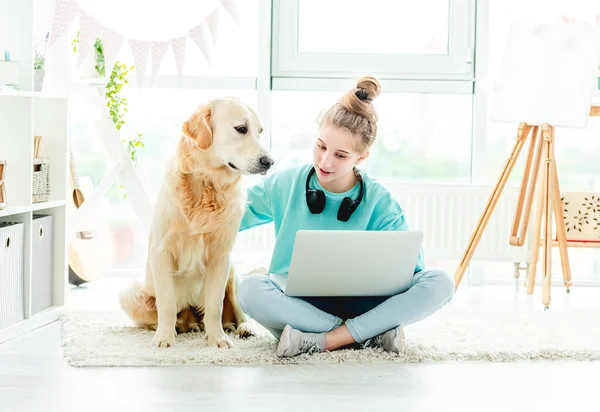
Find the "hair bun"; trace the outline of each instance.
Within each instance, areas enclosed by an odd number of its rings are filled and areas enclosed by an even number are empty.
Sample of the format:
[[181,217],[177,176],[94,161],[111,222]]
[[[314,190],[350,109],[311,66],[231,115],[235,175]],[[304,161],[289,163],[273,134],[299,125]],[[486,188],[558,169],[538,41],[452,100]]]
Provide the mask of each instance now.
[[379,82],[375,77],[369,76],[361,76],[356,83],[356,87],[348,91],[340,100],[340,105],[348,111],[361,116],[372,122],[377,122],[378,118],[377,114],[373,105],[371,104],[373,99],[379,95],[381,91],[381,87]]
[[375,77],[371,76],[363,76],[357,80],[356,87],[355,95],[361,100],[366,101],[371,101],[377,97],[381,92],[381,86],[379,82]]
[[377,126],[378,116],[372,101],[381,93],[381,86],[378,80],[372,76],[362,76],[356,82],[356,86],[347,91],[340,99],[339,101],[329,108],[319,122],[320,126],[329,125],[349,131],[355,138],[355,150],[361,153],[369,150],[377,135]]

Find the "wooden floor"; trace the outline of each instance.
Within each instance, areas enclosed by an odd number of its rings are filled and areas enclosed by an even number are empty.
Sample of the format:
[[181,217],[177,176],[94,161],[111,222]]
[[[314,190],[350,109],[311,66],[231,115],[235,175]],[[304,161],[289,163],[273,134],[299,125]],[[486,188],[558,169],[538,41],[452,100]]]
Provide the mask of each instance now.
[[[59,323],[54,323],[0,345],[0,411],[111,411],[268,411],[272,410],[293,411],[349,410],[454,411],[600,411],[599,385],[600,363],[576,362],[553,362],[339,365],[216,367],[201,366],[117,368],[72,368],[62,358]],[[467,305],[484,310],[492,305],[513,307],[517,310],[542,310],[539,287],[534,296],[527,296],[522,286],[461,287],[450,304],[458,306]],[[122,280],[108,280],[70,293],[72,307],[91,309],[116,305],[114,297]],[[573,288],[569,295],[558,287],[553,289],[553,303],[550,310],[567,310],[574,307],[600,311],[600,288]]]

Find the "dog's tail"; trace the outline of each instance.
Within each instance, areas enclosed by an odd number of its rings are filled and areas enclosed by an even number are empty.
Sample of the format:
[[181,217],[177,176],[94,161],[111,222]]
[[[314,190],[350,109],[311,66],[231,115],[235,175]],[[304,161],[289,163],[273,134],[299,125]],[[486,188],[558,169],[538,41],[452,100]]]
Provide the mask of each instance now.
[[155,330],[158,323],[158,315],[155,297],[150,295],[144,291],[140,283],[137,279],[120,293],[120,304],[122,308],[138,327]]

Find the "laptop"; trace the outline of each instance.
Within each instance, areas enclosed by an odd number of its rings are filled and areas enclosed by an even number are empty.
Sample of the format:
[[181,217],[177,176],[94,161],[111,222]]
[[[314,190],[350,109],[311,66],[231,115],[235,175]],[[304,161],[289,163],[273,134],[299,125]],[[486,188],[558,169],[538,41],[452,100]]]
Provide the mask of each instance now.
[[307,297],[312,296],[391,296],[406,291],[410,286],[424,237],[423,232],[414,231],[299,230],[296,235],[288,276],[277,274],[269,274],[271,278],[279,284],[286,295]]

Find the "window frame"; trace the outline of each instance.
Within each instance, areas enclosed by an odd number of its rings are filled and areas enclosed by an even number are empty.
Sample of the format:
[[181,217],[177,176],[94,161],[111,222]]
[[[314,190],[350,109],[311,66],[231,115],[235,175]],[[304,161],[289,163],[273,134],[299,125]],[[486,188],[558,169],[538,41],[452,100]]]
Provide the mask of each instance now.
[[383,79],[396,79],[467,80],[472,79],[474,59],[476,0],[450,0],[448,54],[424,55],[398,54],[298,53],[299,0],[273,0],[272,74],[274,78],[283,77],[354,78],[365,72],[372,73]]

